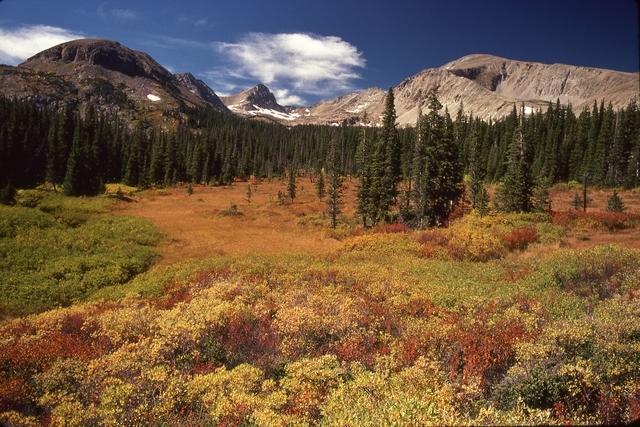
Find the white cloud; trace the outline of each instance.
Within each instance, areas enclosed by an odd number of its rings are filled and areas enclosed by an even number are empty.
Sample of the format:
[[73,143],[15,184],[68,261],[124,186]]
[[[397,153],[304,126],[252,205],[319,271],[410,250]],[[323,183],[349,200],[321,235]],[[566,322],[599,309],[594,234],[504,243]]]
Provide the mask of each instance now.
[[97,9],[97,13],[101,18],[106,19],[112,20],[121,23],[127,23],[135,21],[139,19],[138,13],[130,9],[126,9],[118,8],[111,9],[107,8],[107,2],[104,2],[99,5]]
[[342,91],[352,89],[354,81],[360,78],[359,70],[365,67],[366,61],[357,47],[337,36],[325,36],[303,33],[283,33],[279,34],[249,33],[235,43],[215,42],[214,47],[221,53],[226,54],[230,65],[228,77],[256,81],[279,88],[281,98],[293,101],[302,100],[299,94],[330,96]]
[[198,19],[194,22],[194,26],[197,27],[209,27],[213,25],[209,23],[209,19],[205,17],[203,18]]
[[0,28],[0,63],[15,65],[34,55],[39,52],[59,44],[76,39],[84,38],[83,34],[62,28],[43,25],[25,25],[20,27],[8,29]]
[[158,48],[171,49],[182,49],[186,48],[201,49],[211,49],[212,43],[177,37],[173,37],[157,34],[150,34],[148,39],[143,42],[144,44]]
[[228,96],[245,88],[250,85],[250,81],[247,80],[246,77],[235,74],[229,70],[222,68],[216,68],[200,73],[197,76],[202,79],[220,96]]
[[111,16],[116,20],[121,22],[134,21],[138,19],[138,15],[135,11],[128,9],[114,9],[110,11]]
[[287,89],[282,89],[272,88],[270,89],[276,98],[277,102],[281,105],[301,105],[305,104],[305,100],[301,97],[297,95],[293,94]]
[[180,14],[177,16],[178,23],[193,27],[200,30],[215,27],[214,23],[212,23],[208,17],[195,17],[190,15]]

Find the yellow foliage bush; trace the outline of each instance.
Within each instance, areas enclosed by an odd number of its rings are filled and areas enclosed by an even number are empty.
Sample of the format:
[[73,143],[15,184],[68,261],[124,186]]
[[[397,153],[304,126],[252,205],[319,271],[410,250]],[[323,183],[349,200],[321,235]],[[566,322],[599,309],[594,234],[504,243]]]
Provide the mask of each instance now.
[[369,256],[386,256],[384,257],[396,256],[400,254],[411,254],[418,255],[421,251],[419,244],[410,237],[402,233],[384,233],[380,234],[368,234],[349,238],[345,240],[342,250],[347,253],[354,253]]

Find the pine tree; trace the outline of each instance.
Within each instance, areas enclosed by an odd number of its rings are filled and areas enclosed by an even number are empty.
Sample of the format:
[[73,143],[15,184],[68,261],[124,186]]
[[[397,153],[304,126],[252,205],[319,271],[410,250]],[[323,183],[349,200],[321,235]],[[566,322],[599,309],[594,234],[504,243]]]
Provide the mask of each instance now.
[[624,203],[616,190],[615,189],[610,197],[609,197],[607,206],[607,210],[610,212],[623,212],[625,209]]
[[325,184],[324,175],[321,169],[318,174],[318,177],[315,183],[316,194],[319,199],[322,200],[325,196]]
[[438,91],[436,87],[428,93],[429,113],[421,119],[420,134],[414,154],[414,166],[413,175],[415,180],[414,189],[414,202],[415,214],[418,226],[436,226],[444,224],[453,208],[460,198],[463,192],[462,179],[462,168],[459,162],[458,150],[453,140],[453,128],[448,122],[448,115],[443,116],[438,113],[442,106],[437,97]]
[[480,138],[476,127],[472,132],[470,146],[469,173],[470,182],[469,186],[471,199],[472,208],[477,210],[479,203],[479,199],[484,198],[484,193],[486,193],[484,186],[484,181],[485,171],[482,162],[481,155]]
[[390,218],[390,210],[397,196],[397,186],[401,178],[400,151],[396,126],[396,116],[393,91],[390,87],[385,100],[385,107],[379,139],[375,149],[371,170],[371,183],[368,187],[370,204],[366,211],[371,210],[369,221],[373,224]]
[[331,221],[332,228],[336,229],[338,215],[341,213],[343,188],[343,179],[339,168],[337,143],[335,139],[331,139],[329,145],[327,162],[328,190],[327,211]]
[[141,182],[142,170],[141,163],[143,140],[144,136],[142,127],[138,126],[134,132],[134,133],[129,150],[124,177],[125,184],[132,186],[138,186]]
[[65,179],[63,185],[64,193],[69,196],[79,196],[85,194],[85,188],[82,186],[86,178],[83,170],[87,160],[84,151],[85,151],[81,145],[81,124],[78,118],[75,128],[73,138],[66,169]]
[[373,184],[374,180],[373,173],[373,169],[371,164],[372,156],[371,150],[372,145],[365,126],[364,125],[360,131],[360,138],[357,153],[357,164],[359,181],[357,191],[357,212],[361,219],[363,226],[367,227],[373,224],[377,218],[377,208],[374,203]]
[[498,191],[497,198],[498,205],[501,210],[507,212],[528,212],[532,209],[531,202],[532,190],[533,188],[527,156],[528,156],[528,149],[523,130],[523,116],[515,131],[513,139],[509,149],[506,174]]
[[59,158],[58,147],[57,121],[55,117],[50,126],[48,134],[47,153],[47,161],[45,178],[46,182],[51,183],[55,189],[56,184],[59,184],[57,171],[58,167],[57,162]]
[[389,179],[388,187],[389,196],[394,199],[397,195],[397,187],[402,178],[401,157],[401,148],[396,127],[396,114],[394,96],[392,88],[389,88],[385,101],[385,109],[383,115],[381,136],[387,151],[386,155],[387,159],[385,172]]
[[550,182],[552,181],[547,177],[539,178],[537,184],[534,188],[532,192],[532,210],[537,212],[546,213],[551,213],[551,200],[549,192]]
[[287,184],[287,194],[290,200],[293,201],[296,197],[296,185],[297,171],[295,166],[291,166],[289,169],[287,176],[288,179]]
[[245,194],[247,202],[251,204],[252,192],[251,184],[247,184],[247,189]]
[[10,182],[0,190],[0,204],[7,205],[14,205],[16,202],[15,198],[16,196],[16,191],[14,186]]
[[476,199],[474,208],[477,213],[482,217],[486,215],[489,211],[489,195],[486,189],[483,185],[477,195],[476,194]]
[[576,192],[573,197],[571,203],[571,205],[574,210],[581,210],[582,208],[583,203],[583,199],[581,195],[580,194]]

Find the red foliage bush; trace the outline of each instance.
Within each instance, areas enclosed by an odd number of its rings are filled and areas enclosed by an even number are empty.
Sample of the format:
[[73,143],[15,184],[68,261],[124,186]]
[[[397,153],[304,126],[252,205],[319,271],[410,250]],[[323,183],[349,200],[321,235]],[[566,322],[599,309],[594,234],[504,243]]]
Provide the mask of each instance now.
[[272,316],[266,315],[259,317],[255,317],[246,313],[237,313],[229,318],[224,327],[215,334],[218,338],[228,357],[234,363],[250,362],[255,365],[261,368],[265,368],[271,365],[275,356],[276,358],[279,342],[279,338],[272,324]]
[[491,321],[491,313],[495,311],[496,307],[489,306],[483,311],[478,311],[475,315],[475,320],[470,323],[460,321],[459,314],[454,315],[449,319],[452,325],[448,339],[450,344],[449,361],[450,379],[466,383],[478,380],[481,386],[485,388],[503,375],[513,362],[515,354],[515,344],[530,337],[522,322],[511,320]]
[[532,227],[520,227],[513,230],[502,237],[505,247],[510,251],[520,250],[521,251],[526,250],[526,249],[530,243],[535,243],[538,239],[537,230]]
[[635,392],[632,396],[630,396],[627,403],[628,407],[629,415],[629,420],[636,421],[640,420],[640,384],[637,385]]
[[178,303],[185,302],[189,302],[192,298],[191,292],[189,288],[185,287],[180,287],[169,291],[168,294],[156,300],[153,305],[157,308],[167,310],[174,308]]
[[447,221],[446,225],[447,225],[456,220],[463,217],[466,211],[470,210],[470,205],[466,203],[462,202],[455,204],[447,219]]
[[375,364],[376,358],[380,355],[384,355],[389,353],[389,348],[385,343],[381,342],[378,336],[364,332],[360,332],[351,334],[330,346],[331,347],[328,351],[336,355],[339,360],[349,362],[356,361],[360,362],[369,368],[373,368]]
[[606,390],[602,393],[599,393],[596,410],[599,420],[606,425],[618,425],[624,423],[624,412],[625,414],[624,402],[619,397],[612,394],[610,390]]
[[373,233],[405,233],[409,231],[409,229],[404,223],[397,222],[393,223],[386,224],[388,223],[379,224],[373,228]]
[[14,409],[18,409],[29,404],[30,388],[26,381],[18,377],[4,378],[0,377],[0,412]]
[[405,224],[400,222],[396,222],[392,223],[385,223],[379,224],[371,228],[360,227],[354,230],[350,234],[350,236],[355,237],[360,236],[371,233],[383,234],[400,233],[405,233],[410,231],[409,227]]
[[438,230],[428,230],[421,234],[418,240],[420,244],[431,244],[443,246],[449,243],[449,238],[445,234]]
[[640,220],[640,216],[631,213],[602,211],[592,212],[577,211],[554,211],[552,214],[552,220],[554,224],[566,227],[574,226],[580,220],[591,221],[610,231],[620,230],[635,227]]

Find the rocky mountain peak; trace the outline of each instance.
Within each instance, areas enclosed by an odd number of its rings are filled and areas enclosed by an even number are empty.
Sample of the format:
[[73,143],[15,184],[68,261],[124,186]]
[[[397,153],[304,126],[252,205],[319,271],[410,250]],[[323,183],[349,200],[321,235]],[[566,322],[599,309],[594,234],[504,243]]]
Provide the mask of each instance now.
[[173,75],[179,85],[185,88],[190,92],[200,97],[210,104],[213,107],[222,111],[229,111],[222,101],[208,85],[201,80],[197,78],[187,71],[186,73],[177,73]]
[[172,80],[172,74],[146,53],[133,50],[115,41],[96,39],[80,39],[58,45],[39,53],[23,62],[19,67],[58,74],[67,74],[71,69],[80,70],[98,67],[105,70],[119,73],[132,78],[137,77],[145,77],[164,83]]
[[260,83],[259,84],[231,96],[223,97],[222,100],[227,107],[233,111],[240,112],[256,111],[262,109],[283,113],[287,113],[287,109],[279,104],[271,91],[264,84]]
[[119,114],[123,119],[145,120],[167,127],[173,127],[189,107],[210,107],[221,111],[228,112],[223,103],[207,85],[190,74],[175,76],[146,53],[131,49],[115,41],[94,39],[80,39],[58,45],[41,52],[28,59],[17,67],[0,67],[0,85],[5,95],[23,99],[35,99],[43,104],[78,105],[90,103],[102,111]]

